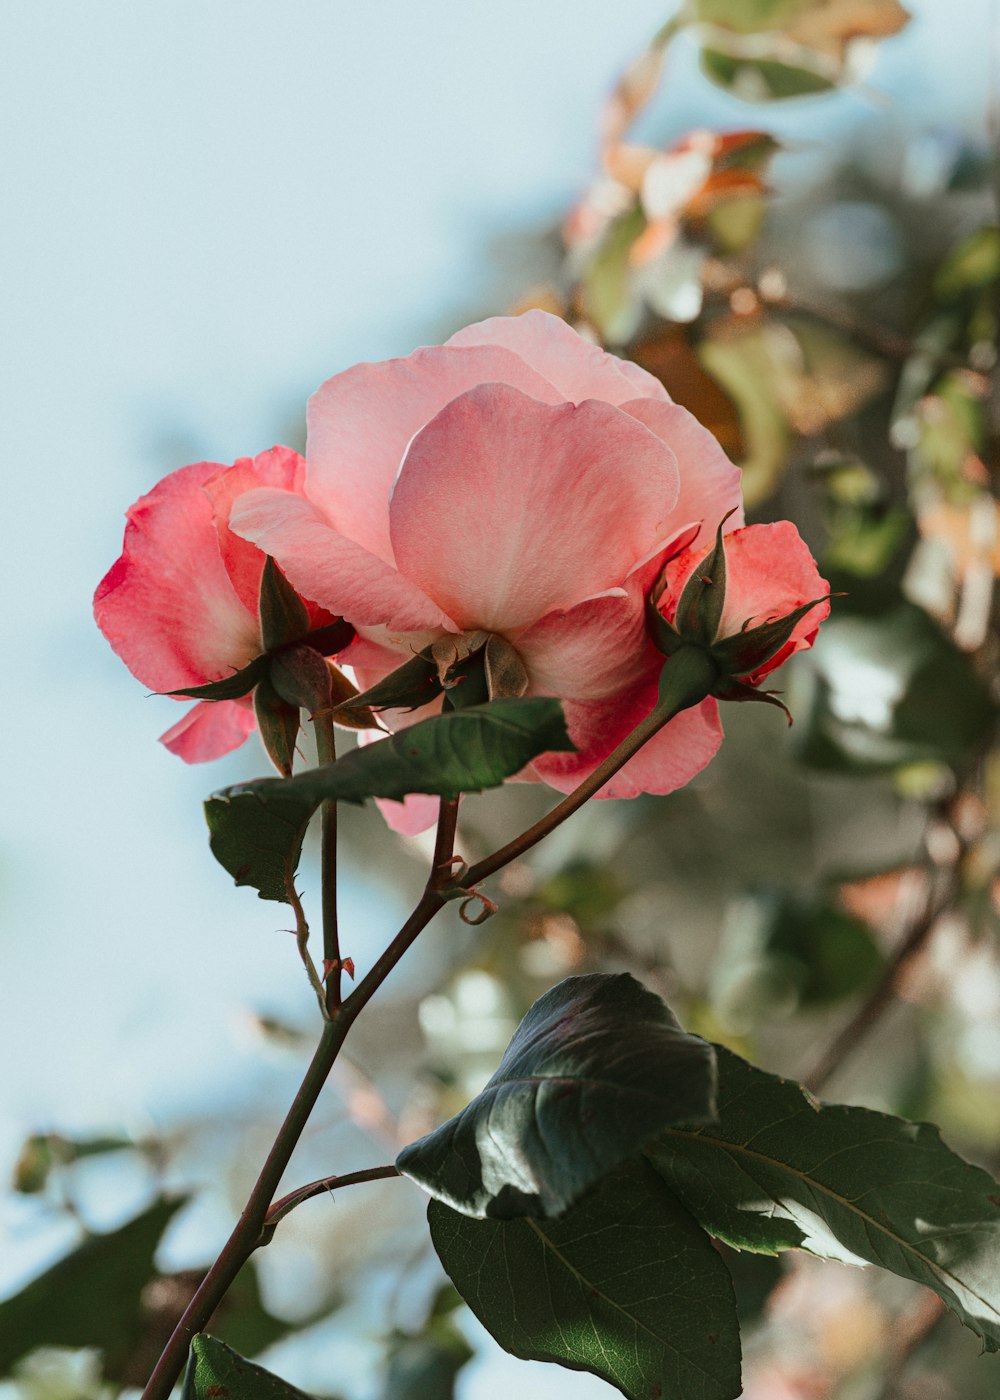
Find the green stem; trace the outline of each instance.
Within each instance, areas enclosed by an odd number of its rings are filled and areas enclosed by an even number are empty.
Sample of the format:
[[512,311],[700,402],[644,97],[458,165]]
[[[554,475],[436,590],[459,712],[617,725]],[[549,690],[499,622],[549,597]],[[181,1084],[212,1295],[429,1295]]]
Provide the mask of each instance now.
[[443,871],[450,871],[458,802],[442,802],[433,865],[424,893],[402,928],[349,998],[336,1008],[324,1029],[316,1051],[237,1224],[228,1241],[191,1300],[154,1369],[142,1395],[142,1400],[168,1400],[185,1364],[192,1338],[204,1328],[246,1261],[263,1241],[269,1210],[282,1177],[354,1020],[420,933],[446,902],[440,891]]
[[634,756],[638,750],[679,712],[698,704],[708,696],[718,680],[717,668],[707,654],[692,645],[682,649],[666,662],[657,705],[622,742],[584,781],[543,817],[519,836],[469,868],[461,877],[461,886],[470,889],[526,852],[559,826],[592,796]]
[[[337,861],[338,808],[336,801],[326,801],[321,806],[321,852],[323,955],[327,1014],[332,1016],[341,1003],[341,978],[342,972],[338,922]],[[318,758],[321,765],[336,761],[336,744],[332,712],[320,712],[314,718]]]

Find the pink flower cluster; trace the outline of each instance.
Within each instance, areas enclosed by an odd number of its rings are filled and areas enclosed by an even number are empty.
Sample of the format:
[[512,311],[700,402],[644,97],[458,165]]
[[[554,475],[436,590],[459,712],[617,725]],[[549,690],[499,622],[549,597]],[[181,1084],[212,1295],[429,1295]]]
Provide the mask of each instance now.
[[[202,463],[173,472],[130,510],[123,554],[96,591],[96,619],[117,652],[141,682],[161,692],[225,678],[261,652],[255,600],[265,554],[272,556],[322,625],[332,615],[345,617],[358,634],[339,659],[366,689],[427,646],[449,636],[457,646],[483,632],[503,637],[521,658],[529,693],[560,698],[577,752],[543,755],[522,776],[567,792],[596,767],[654,705],[663,658],[651,641],[644,612],[649,591],[666,566],[665,615],[729,511],[729,580],[721,634],[786,613],[827,591],[805,546],[790,524],[742,528],[739,473],[710,434],[646,372],[587,343],[560,319],[538,311],[471,325],[442,346],[421,349],[404,359],[356,366],[323,384],[309,404],[306,460],[282,447],[230,467]],[[688,782],[713,756],[722,740],[716,702],[710,698],[674,718],[601,791],[607,798],[669,792]],[[252,709],[240,700],[198,703],[162,740],[189,762],[216,757],[242,742],[253,726]],[[396,808],[396,824],[413,831],[428,823],[431,804],[412,800]],[[812,643],[824,604],[800,622],[779,657]],[[383,714],[390,729],[414,721],[441,703],[420,712]]]

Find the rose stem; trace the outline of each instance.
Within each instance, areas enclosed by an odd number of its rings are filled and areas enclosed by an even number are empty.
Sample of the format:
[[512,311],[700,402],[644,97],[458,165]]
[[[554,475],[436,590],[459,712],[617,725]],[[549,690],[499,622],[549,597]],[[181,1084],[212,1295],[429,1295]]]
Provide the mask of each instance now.
[[159,1359],[142,1394],[142,1400],[168,1400],[184,1366],[193,1336],[203,1329],[248,1258],[261,1243],[269,1209],[281,1179],[354,1020],[376,992],[423,929],[446,902],[440,891],[450,872],[457,820],[458,801],[441,802],[432,868],[423,895],[401,929],[351,995],[333,1011],[331,1020],[324,1025],[317,1049],[234,1230],[190,1302]]

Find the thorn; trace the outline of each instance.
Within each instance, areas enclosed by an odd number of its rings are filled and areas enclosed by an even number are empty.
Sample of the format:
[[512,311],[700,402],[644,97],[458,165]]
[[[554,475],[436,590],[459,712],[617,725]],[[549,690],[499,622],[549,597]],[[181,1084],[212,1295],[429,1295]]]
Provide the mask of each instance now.
[[355,978],[355,965],[352,958],[331,959],[324,959],[322,979],[325,983],[334,971],[343,970],[354,982]]

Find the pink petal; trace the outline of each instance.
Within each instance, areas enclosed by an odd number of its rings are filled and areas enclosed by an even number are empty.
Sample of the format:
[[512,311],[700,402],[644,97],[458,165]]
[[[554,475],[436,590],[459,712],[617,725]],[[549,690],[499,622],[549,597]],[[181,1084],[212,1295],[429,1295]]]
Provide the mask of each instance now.
[[128,510],[123,553],[96,589],[94,604],[96,621],[116,652],[136,677],[153,690],[167,691],[219,679],[246,664],[261,650],[256,615],[244,606],[230,581],[219,546],[211,502],[202,487],[225,469],[218,463],[201,462],[172,472]]
[[495,317],[469,326],[451,337],[446,345],[465,347],[495,345],[512,350],[556,387],[562,397],[575,404],[592,397],[616,406],[638,397],[669,403],[669,397],[659,381],[635,364],[607,353],[582,337],[560,318],[540,310],[530,310],[516,317]]
[[338,532],[311,501],[286,491],[263,489],[246,493],[235,502],[230,522],[233,531],[274,557],[291,583],[302,595],[357,625],[384,625],[402,632],[453,627],[441,611],[417,586],[359,544]]
[[555,404],[563,397],[542,377],[511,352],[496,346],[468,349],[437,347],[420,349],[406,358],[356,366],[327,381],[311,398],[308,410],[308,494],[340,532],[362,545],[386,563],[393,564],[389,534],[388,501],[410,438],[451,400],[476,385],[491,382],[507,383],[542,401]]
[[483,385],[453,400],[414,438],[397,481],[390,508],[392,542],[398,567],[463,628],[511,631],[620,584],[661,537],[679,490],[673,454],[632,417],[602,402],[548,406],[504,385]]
[[234,534],[228,526],[234,502],[248,491],[262,487],[274,487],[298,493],[302,493],[305,477],[305,459],[288,448],[277,446],[253,458],[242,458],[207,482],[204,488],[212,503],[223,561],[237,594],[251,613],[257,616],[260,581],[265,556],[256,546]]
[[214,760],[237,748],[244,742],[255,727],[254,711],[249,705],[237,701],[199,702],[179,721],[161,736],[160,741],[171,752],[179,756],[189,764]]
[[[595,795],[600,798],[631,798],[643,793],[665,794],[682,787],[707,765],[718,749],[723,736],[716,702],[710,699],[679,714],[655,736]],[[565,706],[569,732],[580,751],[576,754],[546,754],[531,765],[538,777],[561,792],[570,792],[595,769],[651,709],[657,695],[654,687],[637,690],[622,700],[580,704],[571,700]]]
[[637,399],[623,405],[623,411],[635,417],[669,446],[677,458],[680,483],[680,494],[671,519],[678,528],[689,523],[702,522],[696,541],[711,546],[719,524],[730,510],[737,510],[727,525],[727,530],[734,530],[743,524],[740,471],[728,458],[715,438],[688,410],[676,404],[656,402],[650,399]]
[[387,799],[375,799],[376,805],[391,829],[404,836],[414,836],[434,826],[437,821],[440,803],[440,797],[423,794],[410,794],[402,801]]
[[625,692],[647,676],[652,668],[657,671],[663,660],[647,635],[641,586],[630,586],[627,596],[590,599],[569,610],[549,614],[513,639],[530,675],[530,693],[552,695],[580,700],[602,700]]

